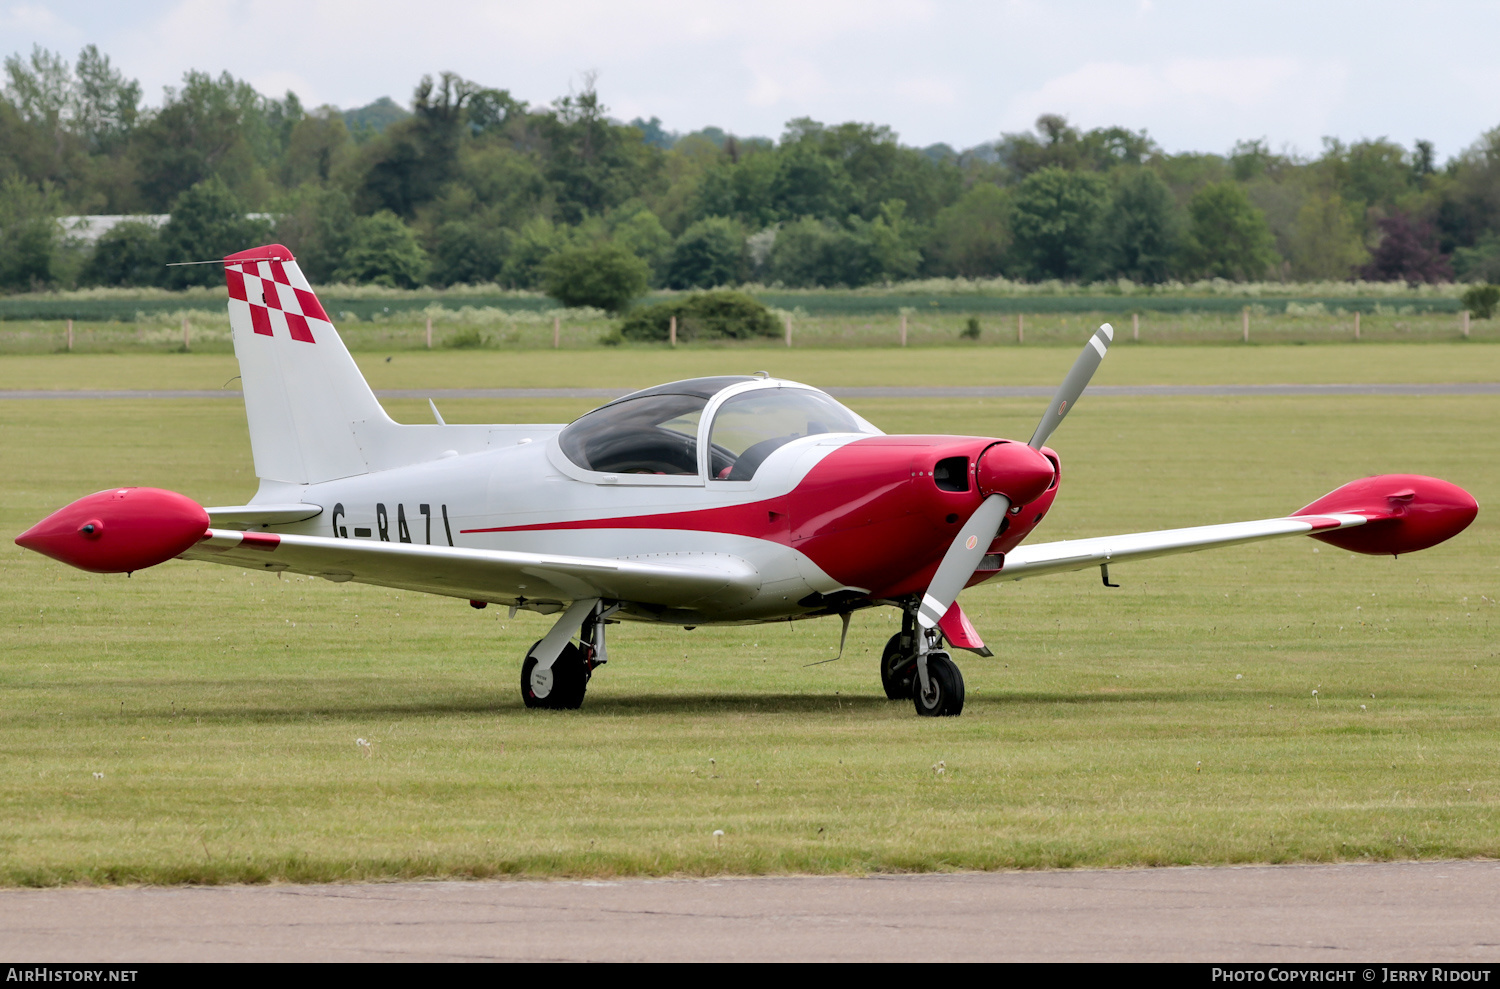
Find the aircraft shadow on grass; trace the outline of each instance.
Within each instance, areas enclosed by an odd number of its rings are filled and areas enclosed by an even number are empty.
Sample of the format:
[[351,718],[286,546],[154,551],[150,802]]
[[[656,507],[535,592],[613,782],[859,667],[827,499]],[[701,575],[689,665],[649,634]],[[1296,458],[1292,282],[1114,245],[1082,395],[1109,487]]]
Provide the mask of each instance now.
[[[284,723],[310,719],[358,721],[372,718],[485,715],[509,716],[522,714],[526,708],[498,692],[396,702],[379,700],[301,705],[247,702],[242,706],[184,704],[163,706],[159,700],[137,706],[126,700],[123,715],[135,719],[169,722],[183,717],[218,723]],[[904,713],[904,702],[890,700],[876,692],[854,694],[738,693],[597,695],[587,712],[576,712],[575,717],[629,717],[654,715],[797,714],[820,716],[855,710],[865,713],[885,707]],[[1150,690],[1113,693],[1075,692],[974,694],[969,699],[976,709],[1046,708],[1071,705],[1191,704],[1207,702],[1238,701],[1258,707],[1266,697],[1279,698],[1282,694],[1228,695],[1198,690]],[[200,681],[191,685],[198,692],[206,685]],[[306,696],[319,696],[318,691],[308,690]],[[189,681],[178,681],[178,687],[188,687]],[[179,694],[189,696],[195,691],[179,690]],[[83,715],[95,720],[97,711]]]

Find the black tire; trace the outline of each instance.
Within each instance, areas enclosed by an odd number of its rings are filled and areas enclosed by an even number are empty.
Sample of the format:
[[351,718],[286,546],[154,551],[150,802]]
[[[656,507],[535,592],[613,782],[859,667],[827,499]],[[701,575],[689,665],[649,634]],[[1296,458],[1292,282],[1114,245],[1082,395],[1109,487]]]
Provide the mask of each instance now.
[[903,633],[897,633],[890,638],[885,647],[880,664],[881,683],[889,700],[905,700],[912,698],[912,686],[916,673],[916,661],[913,648],[902,644]]
[[964,701],[964,683],[960,670],[945,652],[933,652],[928,654],[927,660],[929,691],[924,696],[919,680],[913,683],[912,697],[918,714],[927,717],[957,716],[962,712]]
[[521,693],[524,705],[529,708],[564,710],[578,709],[583,702],[591,672],[580,647],[570,642],[566,645],[552,666],[553,681],[551,690],[544,696],[537,696],[531,681],[532,672],[538,662],[531,653],[540,644],[540,640],[528,651],[521,670]]

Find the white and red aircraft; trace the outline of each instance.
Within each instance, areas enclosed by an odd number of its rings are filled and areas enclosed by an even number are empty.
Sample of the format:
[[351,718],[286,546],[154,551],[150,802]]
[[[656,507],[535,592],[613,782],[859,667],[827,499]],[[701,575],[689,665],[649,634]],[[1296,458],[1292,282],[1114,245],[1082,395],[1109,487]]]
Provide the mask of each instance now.
[[904,625],[886,646],[879,670],[888,697],[912,699],[921,716],[957,715],[964,704],[964,682],[943,644],[991,655],[957,603],[958,592],[977,583],[1100,567],[1106,585],[1111,564],[1301,533],[1362,554],[1407,554],[1462,532],[1478,513],[1475,499],[1451,482],[1415,475],[1385,475],[1352,482],[1283,518],[1023,545],[1047,513],[1058,491],[1059,459],[1044,443],[1083,391],[1113,338],[1107,323],[1091,337],[1027,444],[985,436],[887,435],[815,387],[761,375],[699,378],[656,386],[608,403],[567,425],[398,425],[386,415],[286,247],[271,244],[225,258],[234,349],[240,365],[258,490],[248,505],[204,508],[185,495],[153,488],[113,488],[80,499],[29,528],[16,543],[88,571],[126,573],[176,558],[402,588],[559,616],[550,632],[526,652],[520,676],[523,701],[529,707],[578,708],[594,669],[606,662],[606,626],[624,620],[683,626],[758,623],[840,615],[881,604],[901,609]]

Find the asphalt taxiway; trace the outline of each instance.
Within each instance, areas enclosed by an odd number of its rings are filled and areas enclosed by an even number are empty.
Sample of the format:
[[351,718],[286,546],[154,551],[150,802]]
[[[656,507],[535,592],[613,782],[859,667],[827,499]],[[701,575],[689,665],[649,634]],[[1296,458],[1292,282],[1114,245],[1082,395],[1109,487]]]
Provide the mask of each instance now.
[[72,888],[0,891],[0,956],[25,962],[504,960],[693,961],[960,961],[1425,962],[1500,962],[1500,861],[1423,862],[822,877],[765,877],[681,880],[440,882],[155,888]]

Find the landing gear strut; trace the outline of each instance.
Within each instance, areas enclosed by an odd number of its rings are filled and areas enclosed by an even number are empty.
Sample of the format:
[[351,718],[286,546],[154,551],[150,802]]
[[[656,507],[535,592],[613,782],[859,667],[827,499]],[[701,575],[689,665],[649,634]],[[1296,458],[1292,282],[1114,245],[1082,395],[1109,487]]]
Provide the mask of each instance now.
[[930,717],[955,716],[961,713],[964,702],[964,682],[960,671],[947,652],[941,650],[942,638],[937,629],[923,630],[917,620],[916,601],[908,607],[903,607],[903,630],[890,638],[883,652],[880,668],[882,684],[889,700],[912,699],[919,715]]
[[[521,691],[523,703],[529,708],[560,709],[578,709],[582,704],[593,670],[607,662],[605,631],[609,616],[618,610],[618,605],[604,605],[599,599],[585,599],[573,603],[562,615],[547,636],[535,643],[528,652],[521,669]],[[575,629],[578,634],[579,643],[571,642]]]

